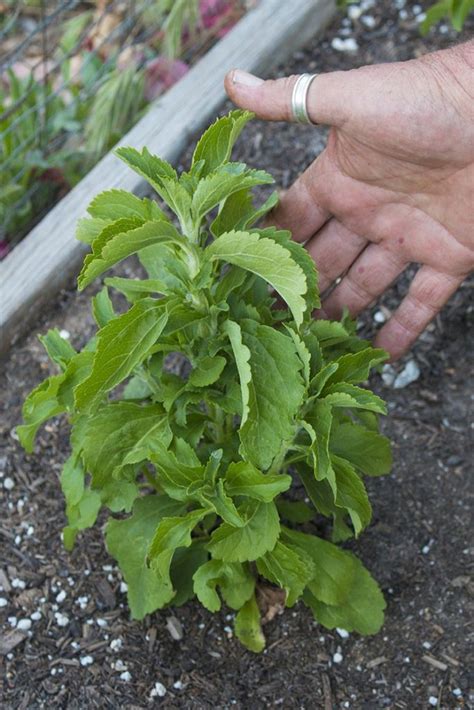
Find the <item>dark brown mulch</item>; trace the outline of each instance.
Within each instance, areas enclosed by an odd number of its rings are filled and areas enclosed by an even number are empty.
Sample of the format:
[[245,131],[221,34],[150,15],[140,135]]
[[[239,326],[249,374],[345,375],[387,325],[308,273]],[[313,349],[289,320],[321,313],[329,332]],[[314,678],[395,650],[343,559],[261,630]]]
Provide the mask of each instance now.
[[[469,613],[474,586],[469,573],[469,470],[472,454],[469,361],[473,350],[471,282],[464,285],[411,352],[421,369],[421,377],[406,389],[393,390],[374,377],[374,386],[389,402],[390,414],[384,428],[394,443],[395,465],[390,477],[368,481],[374,510],[374,523],[353,547],[379,580],[389,601],[385,626],[379,635],[366,639],[353,634],[346,639],[317,625],[303,605],[287,611],[266,626],[268,649],[258,657],[244,650],[232,636],[227,611],[211,616],[196,603],[153,615],[143,623],[130,622],[117,569],[105,553],[100,530],[87,532],[71,556],[64,551],[59,536],[65,517],[57,478],[68,451],[65,422],[55,422],[43,428],[32,457],[25,457],[12,430],[19,420],[22,398],[49,368],[34,333],[19,344],[3,366],[0,399],[2,403],[0,470],[3,479],[12,478],[15,487],[1,487],[0,598],[7,599],[0,616],[0,669],[3,685],[2,708],[145,708],[154,703],[165,708],[363,708],[464,708],[470,705]],[[330,42],[342,25],[337,19],[324,35],[280,69],[280,73],[348,68],[355,64],[409,58],[427,50],[448,45],[454,36],[434,31],[426,40],[419,37],[411,9],[403,22],[390,2],[382,2],[366,12],[377,20],[371,32],[359,24],[354,32],[361,48],[355,57],[330,50]],[[322,148],[324,131],[254,122],[237,150],[239,158],[272,171],[279,185],[285,188]],[[80,345],[93,329],[86,296],[70,292],[63,293],[54,310],[38,318],[42,329],[52,325],[69,330],[73,344]],[[392,310],[408,285],[405,277],[384,296],[384,306]],[[9,617],[23,620],[41,614],[26,633],[13,628]],[[172,614],[182,627],[182,638],[174,641],[169,629]],[[373,311],[364,315],[363,330],[373,332]],[[150,695],[158,681],[166,690],[164,697]],[[334,653],[342,654],[342,662],[334,663]]]

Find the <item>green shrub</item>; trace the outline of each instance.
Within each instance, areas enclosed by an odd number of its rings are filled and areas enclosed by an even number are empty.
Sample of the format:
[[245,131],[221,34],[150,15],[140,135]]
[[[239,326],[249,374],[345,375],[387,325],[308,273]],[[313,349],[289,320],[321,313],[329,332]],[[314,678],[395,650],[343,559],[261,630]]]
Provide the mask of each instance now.
[[[107,549],[118,562],[127,585],[131,615],[137,619],[168,605],[180,605],[195,595],[209,611],[219,611],[222,602],[237,612],[234,630],[243,643],[254,652],[264,647],[257,593],[262,584],[279,586],[289,608],[301,597],[321,624],[366,634],[376,633],[383,622],[384,599],[377,584],[355,555],[334,544],[358,535],[370,522],[372,511],[362,477],[388,473],[391,463],[389,441],[378,433],[377,416],[386,412],[383,400],[359,385],[387,355],[356,336],[354,325],[345,317],[341,323],[311,319],[312,312],[319,304],[316,269],[308,253],[285,231],[254,226],[277,202],[274,192],[260,208],[253,205],[252,187],[274,182],[269,174],[229,160],[232,147],[251,114],[237,110],[212,124],[195,148],[191,169],[179,176],[170,164],[143,149],[119,148],[116,154],[149,182],[176,217],[176,227],[157,203],[116,189],[97,195],[78,227],[78,238],[92,245],[78,280],[80,290],[127,256],[136,253],[148,276],[140,280],[110,277],[91,303],[99,331],[79,353],[53,329],[41,341],[60,371],[35,388],[23,405],[24,424],[17,429],[23,446],[31,453],[37,428],[50,417],[66,412],[71,424],[71,454],[60,477],[69,517],[63,540],[70,550],[79,532],[93,525],[102,507],[110,512],[105,532]],[[318,515],[332,520],[332,543],[313,534]],[[131,305],[125,313],[115,314],[107,287],[120,291]],[[181,353],[187,375],[172,374],[165,366],[170,353]],[[275,291],[285,305],[275,308]]]

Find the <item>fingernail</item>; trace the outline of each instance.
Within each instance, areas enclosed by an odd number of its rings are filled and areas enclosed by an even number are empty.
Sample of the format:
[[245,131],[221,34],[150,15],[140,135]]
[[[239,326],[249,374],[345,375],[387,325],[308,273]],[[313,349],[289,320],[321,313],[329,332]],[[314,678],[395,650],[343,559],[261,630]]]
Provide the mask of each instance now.
[[239,84],[252,87],[253,86],[257,86],[265,82],[264,80],[254,75],[244,71],[240,70],[234,70],[232,77],[232,82],[235,84]]

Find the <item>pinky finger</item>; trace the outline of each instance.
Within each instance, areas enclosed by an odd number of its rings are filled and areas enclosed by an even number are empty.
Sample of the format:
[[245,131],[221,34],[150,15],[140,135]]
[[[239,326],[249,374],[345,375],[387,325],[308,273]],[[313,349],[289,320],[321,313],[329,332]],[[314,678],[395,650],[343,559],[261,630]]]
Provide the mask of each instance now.
[[407,294],[398,308],[387,323],[382,327],[375,340],[375,345],[388,351],[392,360],[396,360],[406,352],[461,284],[464,277],[439,272],[428,266],[422,266],[414,278]]

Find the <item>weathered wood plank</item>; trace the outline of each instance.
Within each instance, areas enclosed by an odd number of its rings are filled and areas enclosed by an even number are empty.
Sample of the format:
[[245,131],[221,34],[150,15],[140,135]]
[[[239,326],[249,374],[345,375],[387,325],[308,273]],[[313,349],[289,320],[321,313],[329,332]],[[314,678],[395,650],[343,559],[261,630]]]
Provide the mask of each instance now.
[[[187,75],[152,106],[147,113],[120,142],[138,148],[146,146],[153,152],[173,162],[185,147],[191,135],[200,130],[213,118],[225,98],[223,79],[226,72],[236,66],[253,72],[264,72],[304,44],[327,24],[335,10],[335,0],[263,0],[193,67]],[[140,179],[117,158],[109,152],[65,198],[61,200],[0,265],[0,352],[4,352],[24,332],[47,301],[61,288],[72,286],[84,253],[84,246],[74,239],[76,220],[84,214],[88,203],[99,191],[115,187],[133,191],[140,191]]]

